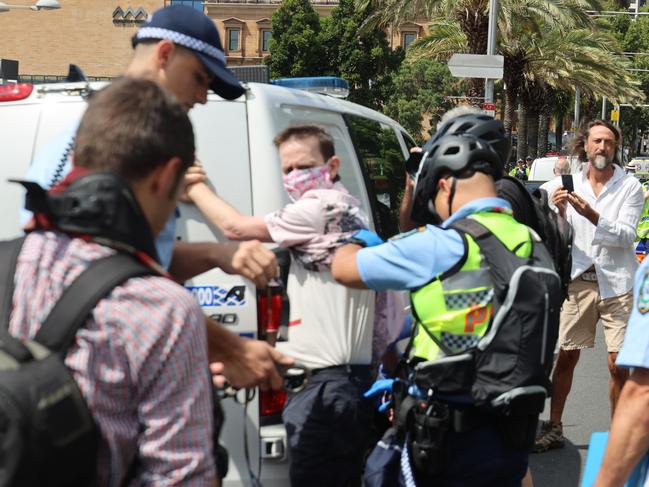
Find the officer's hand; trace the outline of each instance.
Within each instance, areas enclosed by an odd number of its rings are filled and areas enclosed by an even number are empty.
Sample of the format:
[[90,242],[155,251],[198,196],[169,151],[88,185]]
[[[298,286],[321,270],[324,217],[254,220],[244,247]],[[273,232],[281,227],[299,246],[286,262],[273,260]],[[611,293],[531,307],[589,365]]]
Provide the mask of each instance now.
[[262,390],[271,389],[281,389],[283,385],[283,379],[277,368],[285,368],[294,365],[294,359],[283,354],[263,341],[241,338],[240,346],[236,352],[223,359],[222,367],[214,363],[210,365],[213,375],[217,370],[217,376],[221,373],[233,387],[238,389],[259,386]]
[[278,267],[276,258],[274,253],[257,240],[248,241],[228,244],[223,246],[223,253],[219,258],[219,267],[227,273],[241,275],[253,281],[256,286],[260,288],[266,288],[270,280],[278,276]]
[[189,188],[194,185],[200,183],[207,183],[207,175],[203,167],[198,160],[193,165],[188,168],[185,174],[183,182],[183,189],[180,198],[180,200],[184,202],[191,203],[192,201],[188,194]]
[[352,235],[350,242],[351,243],[361,244],[365,247],[370,247],[379,245],[385,242],[375,233],[369,230],[365,229],[361,229]]
[[384,412],[391,407],[392,401],[388,400],[388,395],[392,393],[394,379],[379,379],[372,384],[371,388],[364,393],[362,397],[369,398],[376,397],[379,412]]

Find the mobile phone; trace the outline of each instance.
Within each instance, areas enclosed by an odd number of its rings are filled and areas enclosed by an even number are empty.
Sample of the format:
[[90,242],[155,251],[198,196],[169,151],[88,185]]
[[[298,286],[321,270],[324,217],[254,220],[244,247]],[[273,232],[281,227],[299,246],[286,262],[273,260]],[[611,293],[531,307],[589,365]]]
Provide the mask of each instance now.
[[561,176],[562,180],[562,184],[565,190],[566,190],[570,193],[574,192],[574,190],[573,175],[569,174],[571,175],[563,175]]
[[406,171],[411,178],[415,179],[417,172],[418,172],[423,153],[422,151],[418,151],[414,152],[411,152],[408,158],[405,163],[405,167]]

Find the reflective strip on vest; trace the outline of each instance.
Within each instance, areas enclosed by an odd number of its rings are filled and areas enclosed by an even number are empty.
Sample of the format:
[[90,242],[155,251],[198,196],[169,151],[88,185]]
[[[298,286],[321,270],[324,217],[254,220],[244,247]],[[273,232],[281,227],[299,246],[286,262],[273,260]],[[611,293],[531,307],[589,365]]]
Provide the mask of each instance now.
[[[412,307],[420,322],[413,344],[413,355],[431,361],[446,355],[430,337],[429,333],[453,354],[462,352],[475,347],[483,335],[487,332],[493,312],[492,300],[494,292],[489,271],[480,253],[479,245],[467,234],[467,259],[459,271],[441,280],[437,278],[411,294]],[[522,243],[516,253],[520,256],[530,256],[532,248],[529,229],[515,220],[509,213],[486,212],[470,215],[484,225],[498,237],[510,250]]]

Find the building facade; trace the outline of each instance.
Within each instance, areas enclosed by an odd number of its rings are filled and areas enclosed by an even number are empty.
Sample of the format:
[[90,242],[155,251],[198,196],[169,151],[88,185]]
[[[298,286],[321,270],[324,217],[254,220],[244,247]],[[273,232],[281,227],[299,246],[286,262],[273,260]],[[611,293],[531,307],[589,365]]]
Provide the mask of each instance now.
[[[89,77],[117,77],[123,72],[132,54],[131,39],[141,23],[157,9],[167,4],[185,4],[201,10],[213,19],[221,35],[227,57],[227,63],[231,66],[259,65],[269,53],[269,44],[271,36],[271,16],[282,0],[214,0],[205,2],[193,0],[138,0],[134,5],[120,0],[113,2],[102,0],[61,0],[62,9],[49,11],[11,10],[0,14],[0,58],[19,60],[19,75],[54,76],[65,76],[70,63],[77,64]],[[406,46],[423,33],[423,23],[407,23],[389,33],[392,47]],[[312,0],[314,7],[319,14],[326,17],[336,5],[338,0]],[[23,0],[14,0],[10,3],[32,4]]]

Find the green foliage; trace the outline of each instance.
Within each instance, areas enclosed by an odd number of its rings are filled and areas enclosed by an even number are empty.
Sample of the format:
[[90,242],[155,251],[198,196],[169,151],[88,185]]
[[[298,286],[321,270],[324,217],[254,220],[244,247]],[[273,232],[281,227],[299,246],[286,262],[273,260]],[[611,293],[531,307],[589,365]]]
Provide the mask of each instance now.
[[457,94],[459,90],[455,80],[450,74],[446,65],[427,59],[420,59],[412,63],[404,63],[394,80],[394,96],[387,102],[385,113],[400,122],[419,143],[426,138],[424,134],[424,117],[428,118],[426,125],[434,128],[441,115],[454,106],[447,97]]
[[379,110],[392,90],[391,75],[399,68],[404,56],[403,49],[391,50],[384,30],[376,28],[361,31],[361,27],[368,15],[364,12],[357,11],[353,0],[340,0],[338,6],[333,9],[330,17],[322,18],[322,32],[321,41],[324,47],[328,73],[346,79],[350,85],[349,100]]
[[[622,130],[624,145],[632,148],[632,155],[634,155],[634,150],[637,142],[638,130],[646,130],[649,125],[649,110],[646,108],[635,108],[623,107],[621,110],[620,125]],[[631,23],[624,37],[623,46],[624,51],[645,53],[649,52],[649,19],[644,16]],[[640,89],[649,99],[649,72],[638,71],[634,73],[635,77],[640,83]],[[649,69],[649,56],[638,55],[632,57],[632,69]]]
[[316,76],[325,73],[322,62],[324,55],[324,50],[320,40],[321,31],[320,18],[309,0],[283,0],[280,6],[273,14],[271,20],[273,35],[270,41],[270,55],[264,60],[269,67],[271,78],[307,76]]

